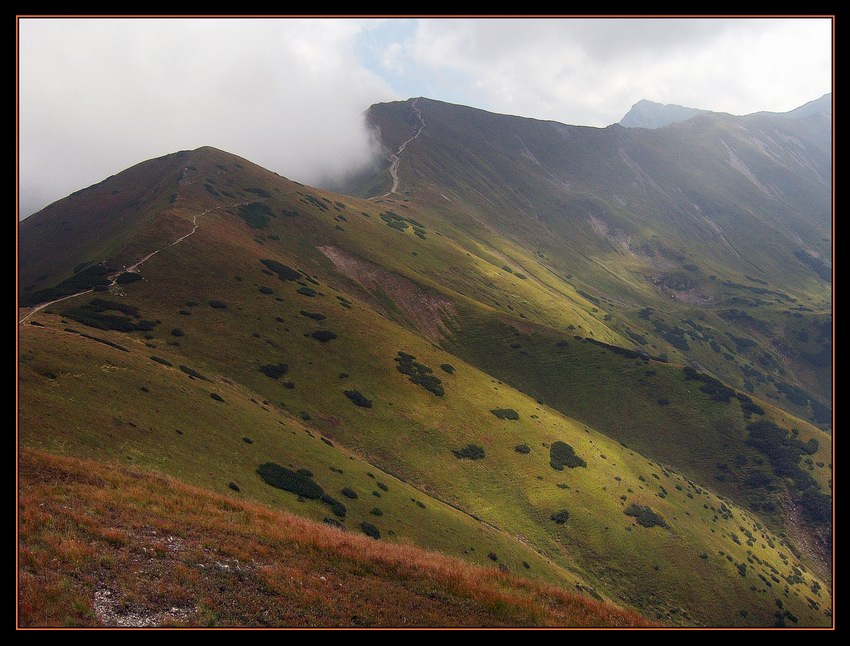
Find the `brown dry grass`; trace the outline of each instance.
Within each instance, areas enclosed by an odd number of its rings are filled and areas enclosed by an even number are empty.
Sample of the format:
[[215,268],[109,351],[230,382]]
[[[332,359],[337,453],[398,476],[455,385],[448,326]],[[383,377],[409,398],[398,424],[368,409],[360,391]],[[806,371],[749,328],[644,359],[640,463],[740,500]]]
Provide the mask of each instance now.
[[19,466],[19,625],[27,627],[108,625],[293,626],[645,626],[652,624],[636,613],[494,570],[478,567],[409,546],[374,540],[252,504],[239,502],[153,474],[24,449]]

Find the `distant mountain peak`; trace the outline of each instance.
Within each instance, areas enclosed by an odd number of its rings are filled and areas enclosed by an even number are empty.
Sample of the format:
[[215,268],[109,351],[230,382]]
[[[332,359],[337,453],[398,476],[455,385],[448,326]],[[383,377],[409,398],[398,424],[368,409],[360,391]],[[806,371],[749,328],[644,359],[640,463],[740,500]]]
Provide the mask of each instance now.
[[619,125],[630,128],[648,128],[652,129],[659,128],[685,120],[710,111],[701,109],[682,106],[675,104],[663,104],[644,99],[632,106],[628,113],[620,120]]

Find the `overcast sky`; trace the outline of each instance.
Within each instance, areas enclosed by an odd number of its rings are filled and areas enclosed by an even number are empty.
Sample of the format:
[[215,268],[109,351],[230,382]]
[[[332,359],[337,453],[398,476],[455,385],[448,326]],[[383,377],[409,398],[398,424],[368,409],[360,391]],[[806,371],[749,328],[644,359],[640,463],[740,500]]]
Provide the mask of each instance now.
[[295,180],[316,184],[368,163],[377,154],[361,115],[373,103],[422,96],[517,115],[602,127],[616,122],[641,98],[739,114],[764,110],[785,112],[832,90],[832,22],[828,19],[651,20],[635,19],[456,20],[372,19],[355,20],[231,19],[19,19],[20,216],[26,216],[52,202],[147,158],[207,144],[238,154]]

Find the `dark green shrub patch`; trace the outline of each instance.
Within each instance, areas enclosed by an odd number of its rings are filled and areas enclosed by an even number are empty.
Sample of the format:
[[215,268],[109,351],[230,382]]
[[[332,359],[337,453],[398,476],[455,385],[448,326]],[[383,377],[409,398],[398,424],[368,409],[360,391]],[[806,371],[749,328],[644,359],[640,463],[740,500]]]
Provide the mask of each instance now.
[[460,449],[451,450],[458,459],[466,459],[475,460],[482,459],[486,456],[483,447],[472,444],[470,444]]
[[343,517],[347,514],[347,509],[344,504],[336,500],[330,496],[326,494],[321,494],[320,498],[322,502],[330,506],[331,510],[336,516]]
[[260,286],[259,289],[260,293],[268,295],[274,294],[274,290],[272,288],[265,286]]
[[358,406],[367,408],[371,408],[373,403],[372,400],[368,399],[357,390],[346,390],[344,392],[345,396],[349,398],[354,404]]
[[282,211],[283,215],[284,215],[288,217],[297,217],[301,214],[300,213],[297,209],[283,209]]
[[345,526],[339,521],[333,518],[325,517],[322,522],[329,525],[340,529],[345,529]]
[[314,206],[320,209],[325,211],[329,210],[328,206],[322,201],[316,197],[310,194],[302,194],[303,198],[301,201]]
[[80,336],[100,343],[125,352],[130,352],[127,348],[108,340],[82,333],[81,332]]
[[103,265],[98,265],[81,269],[72,276],[56,286],[39,290],[20,297],[21,306],[33,305],[44,302],[54,300],[89,289],[100,287],[107,288],[110,282],[107,276],[111,270]]
[[310,297],[314,297],[317,296],[318,292],[311,288],[302,286],[297,289],[297,293]]
[[314,320],[319,321],[323,321],[328,317],[323,314],[306,311],[302,310],[300,312],[301,315]]
[[689,366],[683,368],[686,380],[695,380],[700,381],[704,384],[700,387],[700,391],[711,396],[711,400],[722,402],[729,402],[736,393],[717,379],[705,374],[699,372]]
[[173,364],[167,360],[157,356],[152,355],[151,357],[150,355],[151,360],[166,366],[171,367],[173,366]]
[[586,341],[603,348],[613,353],[624,357],[628,359],[637,359],[644,358],[642,354],[636,351],[605,343],[589,337],[587,337]]
[[116,277],[116,283],[122,285],[142,280],[141,274],[133,272],[125,272]]
[[277,379],[282,376],[287,374],[288,370],[288,365],[283,363],[277,364],[267,364],[259,367],[259,371],[273,379]]
[[185,336],[185,333],[179,328],[173,328],[171,331],[171,335],[177,337],[181,337]]
[[419,385],[435,395],[441,397],[446,393],[440,379],[433,375],[433,369],[425,365],[415,361],[415,356],[399,351],[398,356],[394,359],[397,363],[397,370],[401,373],[407,375],[412,383]]
[[488,558],[493,561],[498,561],[498,556],[493,552],[489,552],[488,554]]
[[320,439],[322,442],[331,447],[334,447],[334,445],[332,441],[322,436]]
[[352,499],[357,499],[358,495],[354,490],[349,487],[344,487],[341,491],[342,494],[346,497]]
[[238,214],[247,224],[253,228],[261,229],[268,227],[268,222],[271,217],[275,217],[271,208],[263,203],[256,202],[245,205],[239,205]]
[[455,370],[454,366],[451,366],[453,365],[447,363],[443,363],[440,367],[443,371],[449,374],[454,374]]
[[387,485],[381,482],[376,482],[376,484],[378,487],[380,489],[385,492],[387,492],[389,488],[388,487]]
[[228,487],[232,490],[236,492],[240,492],[240,488],[237,484],[233,482],[228,482]]
[[507,409],[492,409],[490,412],[500,419],[507,420],[518,420],[519,416],[518,412],[513,409],[505,408]]
[[179,369],[190,377],[210,382],[211,380],[206,377],[200,373],[188,366],[184,365],[180,365]]
[[225,401],[221,396],[216,393],[210,393],[210,396],[213,400],[224,403]]
[[244,191],[255,194],[261,197],[268,198],[272,197],[271,193],[263,189],[255,187],[249,187],[243,189]]
[[737,393],[736,396],[740,403],[741,409],[746,419],[750,419],[753,414],[760,415],[764,415],[765,413],[764,409],[758,405],[754,403],[750,397],[741,393]]
[[[152,331],[159,322],[144,320],[136,320],[140,315],[138,309],[134,306],[119,302],[95,298],[86,304],[63,311],[61,315],[93,328],[104,330],[111,330],[124,332],[145,331]],[[122,315],[110,313],[107,312],[118,312]]]
[[360,527],[364,534],[376,540],[381,538],[381,534],[378,528],[374,525],[366,521],[360,522]]
[[278,275],[279,279],[285,281],[295,281],[301,279],[301,273],[283,264],[271,259],[264,259],[260,262],[270,270]]
[[309,499],[321,499],[325,502],[323,488],[308,477],[295,471],[290,470],[275,463],[267,462],[257,468],[258,475],[269,485]]
[[668,527],[666,521],[649,507],[640,505],[633,503],[624,510],[624,514],[634,517],[639,525],[649,528],[656,526],[664,527]]
[[209,300],[209,306],[215,309],[225,309],[227,308],[227,304],[222,301],[213,299],[215,300]]
[[670,400],[667,398],[659,398],[656,402],[660,405],[665,406],[670,404]]
[[586,467],[587,465],[586,461],[577,455],[571,445],[561,441],[554,441],[550,448],[550,466],[554,469],[561,471],[565,466],[569,468]]
[[551,520],[558,524],[562,525],[566,523],[570,515],[567,510],[561,510],[555,513],[550,516],[550,520]]
[[519,444],[515,446],[515,450],[517,453],[524,454],[529,454],[531,451],[530,447],[526,444],[522,443],[524,444]]
[[253,444],[253,440],[251,438],[247,437],[243,437],[242,440],[244,442],[248,444]]
[[373,515],[378,516],[378,517],[383,516],[383,512],[380,508],[376,507],[369,512]]
[[329,341],[337,338],[337,335],[333,332],[325,330],[318,330],[320,331],[315,331],[310,334],[311,337],[323,343],[325,343]]

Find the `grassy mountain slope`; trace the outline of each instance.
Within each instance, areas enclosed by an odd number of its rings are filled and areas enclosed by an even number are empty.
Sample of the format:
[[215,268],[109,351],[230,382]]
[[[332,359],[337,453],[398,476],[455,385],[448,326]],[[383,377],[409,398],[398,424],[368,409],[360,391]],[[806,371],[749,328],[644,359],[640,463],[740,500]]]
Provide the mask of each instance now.
[[[197,168],[198,180],[183,185],[167,218],[200,222],[195,234],[151,257],[139,270],[144,279],[59,303],[21,328],[22,398],[21,440],[26,446],[136,462],[220,491],[231,481],[250,497],[319,519],[329,515],[328,505],[277,492],[261,481],[255,470],[267,461],[312,471],[316,482],[349,508],[346,523],[373,522],[387,540],[401,538],[483,563],[491,551],[508,569],[586,586],[670,623],[770,625],[777,621],[775,596],[804,625],[829,622],[826,586],[759,519],[705,488],[490,377],[439,347],[467,308],[495,312],[497,306],[476,301],[492,280],[500,281],[500,298],[514,297],[529,322],[547,320],[558,313],[613,342],[617,337],[578,291],[545,276],[520,278],[498,266],[501,257],[472,254],[424,209],[398,207],[426,233],[388,226],[386,206],[302,187],[220,151],[200,149],[186,162]],[[414,486],[370,521],[372,506],[387,499],[368,493],[377,468]],[[559,470],[549,465],[554,442],[567,442],[587,465]],[[160,322],[141,331],[91,330],[86,324],[110,328],[126,306],[127,319]],[[66,326],[118,344],[128,352],[65,331]],[[443,395],[425,389],[428,375],[439,376]],[[214,381],[191,380],[178,366],[186,365]],[[357,406],[344,392],[359,391],[372,407]],[[491,410],[516,410],[517,420],[497,418]],[[666,526],[644,527],[627,510],[651,525],[658,513]],[[474,446],[484,450],[483,460],[461,459],[454,454],[475,456]],[[442,515],[422,523],[415,514],[431,514],[434,506]],[[221,166],[214,195],[205,185]],[[358,466],[343,468],[344,446]],[[359,497],[346,499],[341,488],[350,487]],[[400,352],[410,353],[418,364],[406,363]],[[304,432],[327,437],[334,448]],[[151,354],[171,363],[172,367],[150,360]],[[696,571],[705,585],[690,585]]]
[[650,626],[640,615],[575,594],[408,546],[378,542],[260,506],[219,495],[139,470],[24,450],[20,471],[20,616],[26,626],[404,626]]
[[[679,362],[696,361],[728,383],[778,401],[778,405],[827,427],[831,422],[831,273],[830,114],[817,112],[797,119],[787,115],[705,115],[661,130],[593,129],[500,115],[419,98],[416,103],[426,126],[405,150],[399,166],[400,193],[373,199],[392,208],[413,203],[452,230],[475,256],[474,246],[519,262],[535,278],[546,275],[590,295],[600,313],[621,336],[630,327],[663,354]],[[410,101],[372,106],[368,116],[390,151],[409,136],[418,119]],[[354,180],[346,189],[354,194],[379,196],[388,189],[386,172]],[[684,334],[696,310],[710,317],[711,335],[693,348]],[[667,314],[666,327],[649,326],[638,314],[648,306]],[[793,401],[784,394],[788,389],[800,389]],[[557,329],[559,321],[542,321]]]

